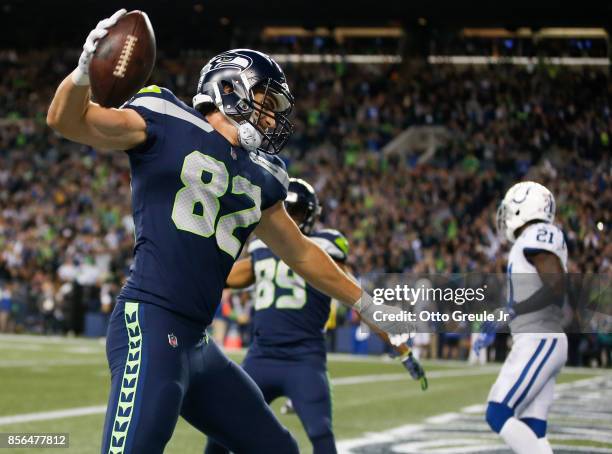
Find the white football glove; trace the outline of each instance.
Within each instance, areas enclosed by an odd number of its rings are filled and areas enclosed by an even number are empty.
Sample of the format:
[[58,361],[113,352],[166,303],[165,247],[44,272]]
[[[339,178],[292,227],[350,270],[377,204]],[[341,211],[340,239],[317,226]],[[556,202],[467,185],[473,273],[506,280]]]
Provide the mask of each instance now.
[[120,18],[126,14],[127,10],[125,9],[120,9],[110,17],[102,20],[97,24],[96,28],[90,32],[83,46],[83,51],[80,56],[77,68],[73,72],[71,78],[75,85],[89,85],[89,64],[97,47],[98,41],[108,33],[108,28],[112,27],[118,20]]

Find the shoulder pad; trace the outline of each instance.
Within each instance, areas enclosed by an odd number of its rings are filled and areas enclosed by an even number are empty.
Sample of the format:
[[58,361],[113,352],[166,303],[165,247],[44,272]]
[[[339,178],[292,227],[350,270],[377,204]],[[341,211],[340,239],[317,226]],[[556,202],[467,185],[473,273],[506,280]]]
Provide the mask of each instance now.
[[347,260],[349,248],[348,241],[342,233],[333,229],[323,229],[313,232],[310,236],[310,238],[329,254],[334,260],[343,261]]
[[289,180],[284,162],[278,156],[266,155],[262,153],[250,152],[249,155],[251,161],[260,166],[266,170],[275,177],[278,182],[283,186],[285,192],[288,190]]
[[561,260],[564,267],[567,259],[567,250],[563,232],[560,228],[553,224],[541,222],[531,225],[522,232],[518,239],[516,244],[522,248],[523,252],[536,251],[540,250],[550,252],[558,256]]
[[174,117],[186,121],[207,132],[212,132],[213,128],[205,120],[200,113],[188,106],[178,98],[168,89],[154,85],[152,85],[142,89],[121,107],[140,107],[161,115]]

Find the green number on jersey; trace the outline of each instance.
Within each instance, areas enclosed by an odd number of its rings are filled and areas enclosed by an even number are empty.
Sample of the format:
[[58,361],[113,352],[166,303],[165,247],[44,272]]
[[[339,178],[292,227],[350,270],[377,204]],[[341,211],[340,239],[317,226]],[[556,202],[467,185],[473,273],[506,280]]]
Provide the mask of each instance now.
[[[253,184],[241,176],[235,176],[232,180],[232,194],[238,195],[243,194],[250,198],[254,203],[253,207],[224,215],[216,221],[220,210],[219,198],[227,192],[229,184],[229,173],[224,163],[196,150],[185,157],[180,177],[184,186],[176,194],[171,217],[177,228],[207,238],[215,234],[218,246],[235,259],[238,254],[241,244],[233,233],[237,227],[246,227],[259,221],[261,214],[260,208],[261,200],[261,188]],[[207,183],[202,178],[206,173]]]
[[305,281],[302,277],[295,273],[282,261],[271,257],[266,259],[255,262],[254,269],[256,283],[255,292],[255,309],[260,310],[268,308],[274,303],[276,287],[291,290],[291,294],[280,296],[276,301],[276,307],[279,309],[301,309],[306,303],[306,298]]

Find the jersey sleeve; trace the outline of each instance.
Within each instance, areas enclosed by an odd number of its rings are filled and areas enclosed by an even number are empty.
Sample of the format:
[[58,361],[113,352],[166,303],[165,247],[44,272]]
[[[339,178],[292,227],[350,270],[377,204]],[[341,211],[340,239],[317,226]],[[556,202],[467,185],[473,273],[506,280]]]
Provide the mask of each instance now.
[[317,231],[311,234],[310,238],[335,260],[342,263],[346,261],[348,257],[349,246],[347,238],[343,234],[336,230],[330,229]]
[[146,121],[146,132],[147,138],[144,143],[128,151],[128,153],[136,151],[144,151],[149,149],[162,140],[165,132],[165,119],[167,103],[172,102],[167,99],[175,96],[168,90],[155,85],[151,85],[142,89],[121,107],[135,110]]
[[264,210],[274,205],[278,202],[286,199],[288,190],[289,180],[284,162],[277,156],[265,156],[262,154],[250,153],[251,161],[265,169],[264,173],[265,177],[262,195],[261,209]]
[[542,251],[550,252],[557,256],[560,260],[564,268],[566,267],[567,255],[566,245],[563,232],[556,225],[545,223],[539,223],[531,226],[523,233],[521,240],[521,245],[525,256]]

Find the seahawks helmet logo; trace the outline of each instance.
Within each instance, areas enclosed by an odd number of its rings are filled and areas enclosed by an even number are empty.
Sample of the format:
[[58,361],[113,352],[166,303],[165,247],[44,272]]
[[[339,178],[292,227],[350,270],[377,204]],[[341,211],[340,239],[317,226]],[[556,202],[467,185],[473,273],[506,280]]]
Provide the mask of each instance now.
[[236,54],[231,53],[229,54],[223,54],[212,59],[204,69],[203,73],[213,70],[221,69],[226,68],[236,69],[242,72],[250,67],[253,61],[247,56]]

